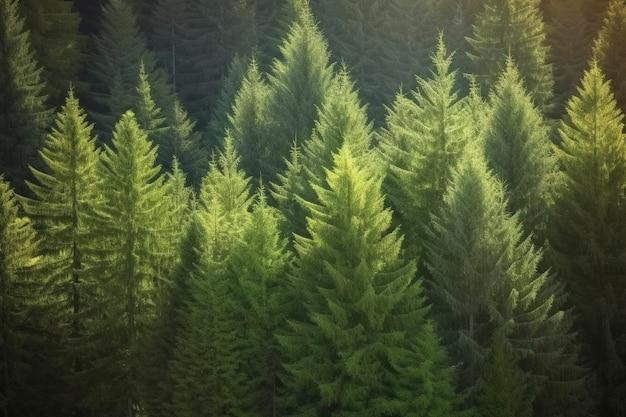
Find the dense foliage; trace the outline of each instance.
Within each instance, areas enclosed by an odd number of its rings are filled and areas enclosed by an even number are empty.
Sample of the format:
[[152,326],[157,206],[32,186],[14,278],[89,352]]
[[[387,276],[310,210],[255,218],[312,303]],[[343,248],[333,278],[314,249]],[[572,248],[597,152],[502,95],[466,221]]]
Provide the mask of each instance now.
[[626,193],[625,71],[626,5],[620,0],[203,0],[0,0],[0,417],[32,417],[375,416],[394,417],[417,416],[623,416],[626,409]]

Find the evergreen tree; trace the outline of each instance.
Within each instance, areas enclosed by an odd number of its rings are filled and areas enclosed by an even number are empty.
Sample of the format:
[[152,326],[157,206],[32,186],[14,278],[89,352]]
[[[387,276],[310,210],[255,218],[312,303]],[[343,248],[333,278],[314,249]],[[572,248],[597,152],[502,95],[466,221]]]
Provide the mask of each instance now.
[[95,379],[86,402],[95,415],[135,415],[138,406],[137,381],[142,352],[137,349],[153,316],[156,290],[168,274],[174,260],[179,233],[173,221],[167,220],[179,215],[169,195],[169,189],[159,175],[160,167],[155,165],[156,151],[138,125],[133,113],[129,111],[124,114],[116,126],[111,147],[105,146],[98,169],[103,203],[95,211],[90,221],[100,238],[101,246],[89,254],[86,268],[98,277],[99,315],[93,322],[93,337],[98,341],[90,373]]
[[309,138],[313,129],[318,107],[322,106],[331,83],[332,75],[326,41],[315,23],[307,0],[290,0],[298,13],[292,22],[287,33],[280,46],[281,58],[274,60],[268,79],[269,83],[267,110],[270,120],[269,129],[263,143],[264,154],[268,156],[263,162],[264,168],[261,173],[264,180],[271,181],[275,179],[276,174],[284,168],[284,159],[293,143],[303,141]]
[[333,167],[333,154],[345,144],[355,157],[363,157],[368,153],[372,138],[372,126],[367,120],[366,108],[361,104],[345,67],[333,79],[324,103],[319,109],[311,139],[306,141],[302,145],[301,155],[298,160],[288,162],[288,168],[284,174],[279,174],[279,185],[275,186],[273,195],[287,219],[291,232],[306,236],[305,206],[304,201],[317,202],[317,197],[313,187],[324,185],[327,171]]
[[609,5],[605,15],[602,27],[595,40],[593,48],[593,54],[605,76],[611,83],[612,90],[618,105],[622,112],[626,112],[626,47],[623,40],[626,35],[626,4],[622,1],[616,0],[612,0]]
[[93,295],[92,289],[96,278],[84,272],[83,258],[86,251],[94,246],[94,237],[90,232],[88,214],[98,198],[95,187],[98,156],[92,131],[93,126],[87,123],[85,114],[71,89],[65,103],[57,115],[52,132],[48,135],[39,155],[45,167],[41,170],[32,169],[35,182],[28,184],[34,199],[24,199],[24,208],[39,230],[42,240],[41,249],[47,257],[45,272],[47,276],[43,295],[49,307],[46,320],[49,324],[48,331],[57,336],[57,353],[62,359],[63,367],[69,370],[63,377],[67,379],[72,393],[77,394],[73,401],[77,405],[85,388],[78,376],[83,369],[89,348],[85,322],[93,318]]
[[553,94],[553,86],[552,65],[548,62],[549,48],[546,42],[546,33],[538,0],[490,0],[485,3],[484,10],[477,16],[472,36],[466,39],[473,50],[467,54],[473,62],[473,71],[485,93],[494,87],[500,74],[506,66],[507,56],[511,56],[516,63],[525,87],[533,98],[535,105],[543,111],[549,110]]
[[626,151],[624,134],[623,116],[598,64],[594,61],[585,73],[577,94],[568,102],[566,115],[559,128],[561,143],[557,153],[563,174],[563,182],[558,189],[551,219],[552,227],[550,240],[555,265],[561,277],[570,287],[573,306],[577,307],[581,317],[580,325],[589,348],[586,360],[596,373],[601,390],[596,401],[601,413],[614,413],[625,408],[623,400],[626,350],[623,346],[625,314],[623,310],[626,266],[623,259],[625,228],[623,208],[624,189],[626,182]]
[[468,119],[465,108],[465,100],[455,91],[456,79],[456,71],[451,70],[452,55],[447,53],[442,37],[440,37],[437,52],[432,56],[433,70],[430,79],[417,78],[418,89],[411,92],[409,96],[398,95],[387,116],[386,128],[382,130],[379,148],[383,164],[389,167],[383,187],[407,236],[406,245],[412,247],[411,253],[418,253],[423,242],[424,226],[429,223],[431,214],[436,212],[440,206],[450,177],[450,172],[456,164],[470,135]]
[[279,385],[278,377],[281,361],[280,355],[281,351],[275,333],[283,324],[286,314],[284,307],[287,303],[285,291],[285,281],[291,255],[287,251],[287,240],[281,237],[279,223],[282,219],[279,212],[267,205],[263,190],[259,190],[250,221],[232,251],[229,270],[230,275],[238,281],[237,291],[241,300],[237,311],[238,321],[244,323],[245,341],[242,361],[247,364],[246,381],[252,386],[249,401],[252,405],[249,411],[254,415],[277,415],[278,404],[277,400]]
[[40,145],[49,122],[50,113],[46,106],[46,97],[43,93],[45,85],[41,77],[42,70],[38,65],[24,21],[20,15],[17,0],[1,0],[0,5],[0,67],[0,78],[2,85],[2,94],[0,94],[0,148],[2,152],[0,156],[0,170],[11,184],[21,190],[23,186],[22,181],[28,177],[28,164],[33,163],[36,150]]
[[525,90],[523,83],[513,61],[509,58],[505,69],[496,83],[490,97],[491,110],[484,133],[483,143],[489,167],[506,185],[507,208],[510,213],[518,213],[519,219],[528,234],[533,233],[537,244],[542,245],[545,238],[546,217],[550,192],[548,184],[555,171],[555,166],[552,156],[549,130],[539,109],[534,106],[532,98]]
[[310,238],[296,236],[297,258],[291,281],[297,298],[305,310],[303,316],[289,320],[291,331],[278,337],[286,354],[284,382],[287,391],[284,398],[293,400],[291,415],[437,416],[455,414],[455,397],[451,384],[451,373],[431,322],[426,316],[427,310],[420,282],[414,282],[415,264],[400,257],[401,239],[396,230],[389,232],[391,212],[384,208],[380,176],[371,170],[344,145],[335,155],[334,168],[328,173],[326,186],[315,188],[320,204],[310,203],[311,215],[306,222]]
[[[0,370],[0,410],[4,416],[19,415],[37,415],[37,404],[41,399],[40,386],[33,385],[32,377],[33,371],[31,367],[39,364],[35,358],[36,348],[41,349],[41,335],[34,319],[34,308],[38,302],[37,291],[41,288],[37,283],[36,275],[38,242],[34,229],[29,219],[20,215],[19,210],[18,198],[8,182],[0,174]],[[49,410],[54,410],[53,404],[48,403]]]
[[45,81],[46,86],[44,90],[50,97],[52,103],[60,105],[64,103],[64,95],[71,83],[75,84],[78,79],[78,74],[84,63],[84,51],[87,41],[87,37],[79,32],[79,26],[81,22],[80,15],[74,10],[72,1],[64,0],[20,0],[19,5],[29,30],[33,49],[36,53],[38,62],[43,66],[42,77]]
[[[427,265],[432,275],[430,286],[437,317],[454,362],[459,361],[458,387],[467,393],[468,404],[474,404],[478,380],[483,373],[488,350],[495,332],[509,330],[508,338],[522,370],[526,375],[536,410],[551,409],[546,414],[559,413],[550,407],[573,395],[584,396],[582,384],[583,371],[578,367],[570,312],[562,311],[563,289],[546,272],[542,273],[537,270],[543,253],[534,249],[529,237],[522,240],[522,231],[517,219],[507,213],[503,185],[488,171],[482,156],[476,151],[469,151],[453,173],[451,184],[444,197],[444,206],[439,215],[434,216],[427,247]],[[554,388],[558,386],[562,388],[561,393]],[[545,396],[546,391],[555,396]]]
[[126,111],[134,108],[137,91],[137,72],[142,62],[151,88],[151,93],[157,106],[162,108],[171,101],[171,94],[163,72],[156,67],[154,56],[148,51],[145,38],[139,30],[135,13],[127,0],[111,0],[103,7],[101,25],[98,35],[93,38],[94,47],[89,57],[88,74],[91,87],[88,97],[89,110],[96,122],[96,127],[101,140],[108,139],[117,121]]

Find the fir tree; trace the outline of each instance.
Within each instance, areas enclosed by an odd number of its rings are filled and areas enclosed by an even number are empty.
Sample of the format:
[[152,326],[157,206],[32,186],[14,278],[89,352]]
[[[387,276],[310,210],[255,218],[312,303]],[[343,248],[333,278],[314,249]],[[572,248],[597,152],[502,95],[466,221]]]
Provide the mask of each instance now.
[[611,83],[612,90],[615,96],[616,101],[622,112],[626,112],[626,58],[623,57],[626,53],[626,47],[623,42],[624,36],[626,36],[626,6],[623,1],[616,0],[612,0],[609,5],[605,15],[602,27],[595,40],[593,48],[593,54],[605,76]]
[[527,233],[533,233],[537,244],[542,245],[546,235],[545,231],[547,210],[550,193],[548,186],[551,177],[555,171],[555,165],[552,156],[549,130],[539,109],[534,106],[532,98],[525,90],[523,83],[513,61],[509,58],[505,69],[496,83],[490,97],[490,105],[491,109],[484,133],[483,143],[489,166],[505,185],[509,213],[518,213],[519,219]]
[[33,402],[39,399],[35,395],[37,387],[29,386],[30,365],[34,364],[32,345],[33,332],[28,330],[33,328],[32,309],[36,300],[36,292],[40,289],[33,274],[37,259],[38,241],[33,227],[29,219],[21,216],[17,197],[9,183],[0,174],[0,366],[2,370],[0,378],[0,410],[4,416],[17,415],[37,415],[31,412],[34,407]]
[[589,351],[586,359],[596,373],[602,389],[596,401],[601,413],[623,409],[623,383],[626,372],[623,365],[626,352],[620,346],[625,334],[622,325],[624,321],[623,298],[625,293],[624,276],[626,269],[623,258],[625,227],[623,209],[624,188],[626,183],[626,154],[623,119],[610,87],[597,63],[593,61],[583,77],[577,94],[568,101],[566,116],[558,127],[561,141],[557,154],[563,174],[563,181],[556,196],[551,218],[552,226],[550,243],[556,268],[571,290],[572,302],[581,315],[580,326],[584,332]]
[[22,181],[28,177],[28,165],[34,162],[35,153],[41,144],[50,119],[50,113],[46,106],[46,97],[43,93],[45,85],[42,79],[42,71],[37,62],[31,45],[30,36],[25,26],[24,19],[20,15],[17,0],[1,0],[0,5],[0,43],[2,47],[0,54],[0,80],[2,80],[2,94],[0,94],[0,148],[2,152],[0,158],[0,170],[11,183],[20,190],[23,185]]
[[543,111],[549,110],[553,94],[553,86],[552,65],[548,62],[549,48],[546,42],[546,33],[538,0],[490,0],[485,3],[484,10],[477,16],[472,36],[466,39],[473,50],[467,54],[473,62],[473,69],[479,83],[485,93],[493,88],[500,74],[506,66],[507,56],[511,56],[516,63],[525,87],[533,98],[535,105]]
[[384,208],[380,176],[365,166],[362,159],[353,157],[349,147],[345,145],[335,154],[334,168],[328,173],[326,186],[314,187],[320,204],[310,203],[311,216],[306,220],[310,238],[296,236],[297,258],[291,281],[298,301],[302,303],[305,315],[289,320],[291,331],[278,337],[286,354],[284,382],[287,391],[285,397],[291,399],[292,415],[384,415],[423,416],[452,415],[455,409],[455,397],[451,384],[451,373],[431,322],[426,316],[427,310],[420,282],[414,282],[415,264],[400,257],[401,239],[396,230],[390,232],[391,212]]
[[430,79],[417,78],[418,89],[412,91],[408,97],[400,94],[390,109],[387,118],[386,128],[382,130],[379,148],[383,164],[388,167],[386,180],[383,185],[397,216],[407,235],[406,245],[411,246],[413,254],[418,253],[422,244],[424,233],[424,226],[428,224],[432,213],[436,213],[440,205],[450,177],[450,172],[457,162],[470,135],[468,119],[464,106],[465,101],[455,90],[457,72],[450,69],[452,58],[447,52],[441,36],[437,51],[432,57],[433,71]]
[[249,208],[251,204],[248,179],[238,166],[239,159],[232,144],[232,139],[227,139],[224,149],[212,164],[200,191],[200,207],[195,216],[193,230],[197,229],[201,233],[191,235],[196,237],[194,251],[198,254],[196,263],[188,266],[185,278],[188,298],[182,305],[178,312],[182,326],[178,331],[171,364],[173,387],[171,410],[174,416],[231,415],[253,415],[252,386],[256,383],[247,378],[247,370],[242,360],[245,343],[243,324],[238,321],[235,294],[233,287],[236,283],[228,273],[228,263],[239,236],[249,222]]
[[47,137],[39,153],[44,166],[42,170],[32,169],[35,181],[28,184],[34,198],[24,200],[24,208],[39,229],[42,240],[41,248],[47,257],[45,292],[42,296],[50,307],[47,313],[48,331],[57,335],[58,353],[69,372],[63,375],[78,398],[74,398],[74,403],[80,403],[80,394],[85,388],[78,376],[83,369],[89,348],[85,322],[93,318],[93,295],[92,289],[96,278],[84,272],[83,258],[86,251],[94,246],[94,237],[89,228],[88,214],[98,199],[95,186],[97,182],[96,171],[98,156],[92,131],[93,126],[87,123],[85,114],[71,89],[65,103],[57,115],[53,130]]
[[99,234],[101,246],[89,254],[87,268],[98,277],[100,315],[93,321],[94,337],[99,341],[90,373],[96,377],[93,391],[88,394],[87,405],[99,413],[135,415],[138,403],[137,382],[141,353],[137,348],[154,314],[154,302],[156,291],[171,269],[179,234],[170,218],[179,214],[168,194],[169,190],[159,175],[160,167],[155,165],[156,149],[147,139],[146,135],[137,124],[134,114],[129,111],[124,114],[116,126],[111,147],[105,146],[98,169],[101,190],[104,200],[90,220],[95,231]]

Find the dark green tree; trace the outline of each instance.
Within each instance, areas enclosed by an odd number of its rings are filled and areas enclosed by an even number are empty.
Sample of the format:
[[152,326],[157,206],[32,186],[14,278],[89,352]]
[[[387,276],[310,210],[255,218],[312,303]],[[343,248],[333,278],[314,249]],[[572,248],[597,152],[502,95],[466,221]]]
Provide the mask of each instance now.
[[72,0],[20,0],[19,5],[23,16],[30,31],[31,42],[38,61],[43,67],[42,77],[46,84],[44,91],[55,106],[63,104],[66,92],[70,84],[77,85],[78,75],[84,63],[84,50],[87,43],[87,37],[79,31],[81,20],[80,16],[74,9]]
[[164,72],[156,67],[155,58],[147,48],[146,40],[139,29],[135,13],[128,0],[109,0],[103,8],[100,30],[93,40],[93,49],[88,58],[88,80],[91,86],[86,102],[89,110],[96,122],[96,127],[101,141],[107,142],[116,123],[124,112],[135,108],[138,80],[138,71],[142,62],[151,90],[151,95],[159,108],[163,108],[172,101],[171,93]]
[[286,407],[291,407],[290,415],[431,416],[455,414],[455,396],[451,382],[452,375],[432,323],[428,318],[420,281],[414,282],[415,264],[403,260],[400,254],[402,239],[396,230],[390,231],[391,211],[385,208],[381,188],[382,178],[359,158],[353,157],[349,147],[345,145],[335,154],[333,170],[328,172],[326,186],[314,187],[320,204],[311,203],[307,226],[310,238],[296,236],[297,257],[291,280],[296,299],[304,307],[303,315],[289,319],[290,331],[278,336],[286,355],[284,376]]
[[89,252],[86,269],[98,277],[99,315],[92,322],[93,338],[98,341],[89,372],[94,378],[86,403],[96,415],[119,415],[134,416],[139,404],[137,382],[142,353],[138,348],[155,313],[154,303],[158,288],[168,276],[175,260],[175,251],[179,238],[178,224],[170,219],[179,215],[179,209],[170,197],[170,190],[159,173],[161,168],[156,164],[156,150],[137,123],[133,113],[129,110],[120,119],[113,134],[112,147],[105,146],[98,169],[99,185],[103,200],[90,220],[91,226],[100,237],[100,246]]
[[533,233],[538,245],[542,245],[546,235],[547,211],[551,194],[549,184],[555,174],[556,166],[552,153],[549,129],[539,109],[534,106],[532,98],[526,91],[513,61],[509,59],[505,68],[490,94],[490,111],[483,135],[483,142],[488,165],[506,186],[507,209],[511,213],[516,213],[527,234]]
[[606,78],[610,80],[612,89],[619,108],[626,113],[626,47],[623,40],[626,35],[626,4],[622,1],[616,0],[612,0],[609,4],[608,8],[605,14],[602,27],[596,37],[593,48],[593,54]]
[[485,2],[484,9],[477,17],[473,29],[472,36],[467,38],[472,50],[467,54],[473,62],[472,70],[485,93],[494,87],[501,72],[505,69],[507,57],[510,56],[516,63],[525,87],[533,98],[535,105],[543,111],[549,110],[553,96],[553,84],[552,65],[548,62],[550,50],[546,40],[547,35],[538,0],[490,0]]
[[34,334],[28,330],[33,328],[32,314],[37,290],[41,288],[36,283],[36,277],[33,272],[37,262],[38,240],[30,220],[19,213],[20,209],[17,196],[4,177],[0,174],[0,370],[0,410],[4,416],[21,415],[37,415],[32,412],[35,407],[33,403],[40,399],[36,394],[37,387],[30,385],[29,376],[32,372],[30,366],[34,363],[33,358],[35,353],[32,349]]
[[38,65],[25,23],[19,12],[17,0],[1,0],[0,5],[0,67],[0,78],[2,86],[0,97],[0,153],[0,170],[18,191],[24,189],[23,179],[29,178],[28,165],[34,162],[35,155],[43,140],[45,130],[48,126],[51,114],[46,105],[46,97],[43,92],[45,85],[42,79],[42,70]]
[[593,60],[590,67],[585,73],[577,94],[568,101],[566,116],[558,127],[561,141],[557,154],[564,178],[555,197],[555,206],[551,212],[551,244],[554,263],[561,278],[570,288],[572,304],[582,316],[579,323],[589,348],[585,359],[595,372],[601,389],[596,399],[600,413],[614,413],[624,409],[624,383],[626,350],[623,344],[625,334],[623,324],[625,319],[624,304],[626,267],[623,256],[625,243],[624,190],[626,183],[626,153],[623,118],[609,85],[597,63]]
[[432,56],[433,68],[430,79],[417,78],[418,88],[405,95],[399,94],[388,112],[385,128],[381,130],[380,136],[379,153],[387,174],[383,186],[392,206],[398,221],[407,235],[405,245],[412,247],[411,254],[418,254],[423,243],[424,227],[429,223],[431,214],[437,212],[440,206],[450,178],[450,173],[461,155],[470,136],[470,127],[469,118],[465,108],[466,99],[460,97],[456,89],[457,72],[450,69],[452,58],[447,52],[441,36],[437,51]]
[[93,126],[86,121],[86,115],[71,89],[65,103],[57,115],[52,132],[47,137],[39,153],[44,167],[40,170],[31,167],[35,181],[27,183],[34,199],[24,199],[24,209],[36,225],[42,239],[41,250],[46,255],[45,282],[41,296],[45,298],[48,309],[46,313],[47,331],[57,336],[54,347],[58,349],[57,354],[67,372],[63,376],[75,397],[70,401],[77,405],[85,391],[84,382],[78,376],[85,366],[85,359],[90,351],[86,322],[94,318],[93,304],[95,277],[85,272],[83,262],[86,251],[94,247],[95,237],[90,231],[89,213],[99,197],[96,191],[98,154],[92,132]]

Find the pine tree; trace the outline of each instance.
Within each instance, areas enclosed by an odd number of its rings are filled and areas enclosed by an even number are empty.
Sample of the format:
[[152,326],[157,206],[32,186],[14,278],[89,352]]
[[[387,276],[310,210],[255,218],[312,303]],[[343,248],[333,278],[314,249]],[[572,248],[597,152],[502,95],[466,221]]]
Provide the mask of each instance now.
[[552,226],[550,243],[556,270],[571,289],[572,305],[577,308],[581,316],[580,325],[589,348],[586,359],[595,372],[602,390],[596,399],[601,413],[623,409],[623,382],[626,371],[623,365],[626,352],[620,346],[624,336],[623,325],[624,320],[623,299],[625,293],[624,276],[626,269],[623,259],[625,228],[623,209],[624,188],[626,184],[626,153],[623,118],[609,85],[597,63],[593,61],[583,77],[577,94],[568,101],[566,116],[558,127],[561,141],[557,154],[563,174],[563,183],[559,186],[551,219]]
[[4,416],[17,415],[36,415],[30,413],[34,407],[32,403],[38,399],[32,397],[37,387],[29,387],[30,365],[34,363],[33,358],[32,341],[33,333],[28,330],[33,328],[32,313],[38,287],[33,273],[37,260],[38,241],[33,227],[29,219],[20,215],[17,197],[9,183],[0,174],[0,370],[0,410]]
[[263,163],[262,178],[266,181],[273,181],[279,171],[283,170],[285,158],[294,142],[298,143],[310,138],[316,117],[318,107],[322,106],[323,102],[331,83],[332,73],[326,41],[314,21],[308,0],[291,0],[298,14],[291,23],[288,31],[280,45],[281,58],[274,60],[271,71],[268,77],[269,87],[267,113],[271,119],[268,132],[263,144],[263,153],[267,156]]
[[612,0],[609,5],[605,15],[602,27],[595,40],[593,48],[593,54],[605,76],[611,83],[612,90],[618,105],[622,112],[626,112],[626,66],[626,58],[624,58],[626,51],[623,41],[626,31],[626,4],[622,1],[616,0]]
[[313,187],[324,185],[327,171],[333,167],[333,154],[344,145],[349,147],[354,156],[363,157],[367,154],[371,145],[373,133],[372,124],[368,123],[366,109],[360,102],[347,70],[343,68],[333,79],[323,105],[319,108],[311,138],[302,144],[302,150],[298,160],[288,162],[288,168],[284,174],[279,174],[279,183],[275,186],[273,195],[287,219],[291,232],[306,236],[305,208],[303,202],[317,202],[317,197]]
[[473,70],[484,92],[490,91],[494,86],[500,74],[506,66],[507,56],[511,56],[516,63],[525,87],[533,98],[535,105],[543,111],[549,110],[553,94],[553,86],[552,65],[548,62],[549,48],[546,42],[546,32],[538,0],[490,0],[485,3],[484,9],[477,17],[472,36],[466,39],[473,50],[467,54],[473,62]]
[[72,392],[78,394],[73,403],[80,403],[80,394],[84,389],[79,378],[74,377],[82,371],[89,347],[87,343],[88,336],[85,322],[93,318],[92,304],[94,277],[84,272],[83,258],[86,251],[94,246],[94,238],[89,229],[88,214],[98,198],[95,187],[98,156],[92,131],[93,126],[87,123],[85,114],[71,89],[61,110],[57,115],[53,130],[47,137],[39,154],[45,168],[38,170],[31,167],[35,181],[28,186],[34,199],[24,199],[24,208],[39,230],[42,241],[41,249],[47,257],[45,272],[47,276],[44,297],[49,307],[46,320],[51,325],[47,330],[58,337],[56,348],[65,368],[70,370],[63,377],[67,379]]
[[253,409],[251,402],[251,381],[247,379],[247,370],[242,360],[245,343],[243,324],[238,321],[235,293],[232,287],[237,283],[228,273],[228,264],[237,240],[249,222],[251,199],[249,189],[249,180],[238,167],[239,159],[233,146],[232,139],[227,139],[223,150],[213,162],[200,190],[200,206],[193,221],[192,231],[198,230],[189,237],[195,237],[193,250],[197,255],[197,262],[187,266],[184,278],[188,299],[182,303],[178,313],[181,325],[177,335],[172,359],[170,363],[173,385],[171,410],[174,416],[229,415],[243,415]]
[[94,39],[94,48],[88,59],[88,75],[91,87],[88,97],[88,108],[95,121],[100,140],[107,142],[116,123],[125,112],[134,108],[137,84],[137,74],[142,62],[151,88],[151,93],[157,106],[162,108],[171,101],[171,95],[164,73],[156,67],[154,55],[148,51],[145,38],[139,29],[135,13],[127,0],[109,0],[103,8],[101,27]]
[[0,80],[2,80],[2,94],[0,94],[0,148],[2,152],[0,156],[0,170],[18,191],[23,187],[22,181],[28,177],[28,165],[34,162],[35,153],[41,144],[45,130],[48,126],[50,113],[46,105],[46,97],[43,93],[45,85],[42,79],[42,70],[37,63],[28,32],[23,19],[20,15],[17,0],[1,0],[0,5],[0,43],[2,47],[0,54]]
[[[582,385],[583,370],[578,367],[570,312],[562,310],[564,298],[563,289],[547,273],[538,271],[542,253],[533,247],[530,238],[522,239],[522,231],[517,219],[506,212],[506,203],[503,185],[488,171],[482,155],[476,151],[470,150],[453,173],[451,184],[444,197],[444,206],[439,215],[434,216],[427,244],[427,265],[431,274],[430,291],[436,310],[436,316],[454,362],[459,361],[458,387],[468,394],[467,400],[470,405],[474,404],[478,380],[482,374],[493,335],[497,332],[508,330],[507,336],[520,367],[525,374],[537,410],[542,410],[572,395],[585,396]],[[554,398],[543,395],[546,391],[555,394]],[[562,386],[562,392],[555,391],[554,386]]]
[[78,74],[84,63],[84,49],[87,43],[87,37],[79,32],[81,20],[80,16],[74,9],[72,1],[64,0],[20,0],[19,5],[28,27],[33,48],[36,52],[38,61],[43,66],[42,77],[45,81],[46,86],[44,90],[54,104],[62,105],[64,101],[64,95],[71,83],[77,84]]
[[507,208],[510,213],[518,213],[519,219],[528,234],[533,233],[537,244],[542,245],[546,235],[547,210],[551,193],[547,186],[555,171],[555,165],[552,155],[549,129],[543,118],[540,110],[533,105],[532,97],[527,93],[514,63],[510,58],[505,69],[496,83],[490,97],[490,105],[491,109],[485,130],[483,142],[488,165],[506,186]]
[[251,386],[250,411],[254,415],[277,415],[277,400],[279,385],[278,377],[281,361],[281,351],[275,333],[282,326],[286,316],[285,306],[288,302],[285,290],[285,279],[291,256],[287,249],[287,240],[281,237],[279,226],[282,217],[278,211],[268,205],[262,189],[258,193],[250,221],[233,249],[229,264],[229,274],[238,280],[237,291],[241,300],[237,313],[240,322],[244,323],[245,339],[242,359],[247,365],[246,379]]
[[443,196],[450,178],[450,173],[463,151],[470,134],[465,107],[465,99],[459,97],[456,87],[456,72],[450,69],[452,58],[447,52],[441,36],[437,51],[432,57],[433,69],[430,79],[417,78],[418,89],[413,91],[407,96],[400,94],[390,109],[387,118],[386,128],[381,131],[380,154],[384,166],[388,166],[387,177],[383,185],[386,193],[407,236],[406,245],[411,246],[413,255],[418,253],[423,242],[424,228],[430,221],[430,215],[436,212],[441,205]]
[[154,301],[157,289],[168,275],[174,261],[179,232],[170,218],[178,216],[177,208],[169,197],[169,190],[159,173],[160,167],[155,165],[156,150],[137,123],[133,113],[129,110],[120,119],[113,134],[112,147],[106,146],[97,169],[104,201],[95,211],[90,221],[100,238],[101,246],[89,254],[86,268],[98,277],[99,303],[100,315],[93,322],[93,336],[98,342],[90,373],[95,379],[87,403],[94,413],[134,416],[138,404],[137,383],[141,354],[137,348],[155,314]]
[[297,257],[291,281],[297,298],[305,310],[302,316],[294,316],[289,322],[291,330],[278,337],[286,354],[284,382],[286,388],[285,399],[292,399],[292,415],[377,415],[430,416],[455,414],[455,397],[451,384],[451,373],[431,322],[426,316],[427,310],[420,282],[414,282],[415,264],[400,257],[401,239],[396,230],[390,232],[391,212],[384,208],[380,176],[371,170],[344,145],[335,155],[333,169],[328,174],[326,186],[315,188],[320,204],[310,204],[311,215],[306,222],[310,238],[296,236]]

